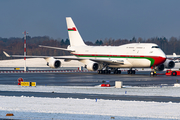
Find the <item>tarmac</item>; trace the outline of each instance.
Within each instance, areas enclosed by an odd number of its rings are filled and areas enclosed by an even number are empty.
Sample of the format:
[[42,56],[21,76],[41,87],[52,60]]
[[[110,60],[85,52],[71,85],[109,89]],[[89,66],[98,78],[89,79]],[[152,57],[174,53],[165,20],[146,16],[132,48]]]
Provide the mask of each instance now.
[[145,96],[129,95],[117,95],[101,94],[91,94],[75,93],[62,93],[46,92],[32,92],[10,91],[0,91],[0,95],[5,96],[15,96],[19,97],[23,96],[30,97],[38,97],[55,98],[69,98],[88,99],[92,99],[96,100],[100,99],[109,100],[117,100],[134,101],[146,101],[163,102],[167,102],[180,103],[180,97],[161,96]]
[[[137,74],[133,75],[129,75],[125,72],[122,72],[122,74],[110,74],[106,75],[104,74],[90,73],[86,72],[88,73],[23,73],[13,74],[11,73],[1,74],[0,80],[0,84],[5,85],[17,85],[18,83],[17,79],[21,77],[26,81],[32,82],[36,82],[37,85],[50,86],[95,86],[99,85],[103,83],[107,83],[113,86],[115,85],[115,81],[122,81],[123,85],[130,86],[148,87],[149,86],[173,86],[179,78],[178,76],[169,76],[161,75],[155,76],[153,77],[149,75],[149,72],[138,72]],[[42,97],[57,98],[55,97],[64,98],[76,98],[83,99],[87,98],[92,99],[103,99],[116,100],[137,101],[147,101],[166,102],[172,102],[179,103],[180,101],[180,97],[156,96],[149,96],[127,95],[119,95],[99,94],[95,94],[73,93],[66,93],[44,92],[33,92],[11,91],[1,91],[0,89],[0,95],[5,96],[27,96],[32,97],[30,96],[38,97]]]
[[60,86],[94,86],[102,84],[103,82],[107,82],[112,86],[116,85],[115,84],[115,81],[122,81],[123,83],[123,85],[130,86],[139,86],[143,87],[150,86],[163,86],[161,85],[169,86],[173,86],[176,81],[179,80],[180,82],[180,80],[179,76],[168,76],[164,75],[150,76],[150,72],[148,71],[140,71],[133,75],[129,75],[125,72],[122,72],[122,74],[98,74],[95,72],[76,72],[50,73],[10,73],[0,74],[1,75],[0,80],[0,84],[15,85],[19,84],[18,83],[18,78],[20,78],[20,77],[24,79],[24,81],[35,82],[37,83],[37,85],[47,85],[55,86],[53,85]]

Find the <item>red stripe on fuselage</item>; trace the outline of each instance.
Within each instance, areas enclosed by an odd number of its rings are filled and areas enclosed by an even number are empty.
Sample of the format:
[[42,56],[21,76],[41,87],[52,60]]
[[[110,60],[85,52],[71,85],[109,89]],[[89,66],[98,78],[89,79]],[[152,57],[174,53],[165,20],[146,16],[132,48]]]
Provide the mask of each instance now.
[[120,57],[127,58],[125,57],[130,58],[128,57],[133,58],[134,57],[138,59],[137,57],[142,58],[146,58],[144,59],[150,58],[154,59],[154,62],[152,66],[157,66],[165,62],[166,58],[158,56],[143,56],[129,55],[105,55],[91,54],[74,54],[74,55],[82,57],[80,56],[84,57],[82,56],[90,56],[97,57],[95,56],[99,57],[103,57],[101,56],[108,57]]
[[155,60],[153,65],[151,66],[157,66],[165,62],[166,60],[166,58],[158,56],[159,57],[150,57],[153,58]]

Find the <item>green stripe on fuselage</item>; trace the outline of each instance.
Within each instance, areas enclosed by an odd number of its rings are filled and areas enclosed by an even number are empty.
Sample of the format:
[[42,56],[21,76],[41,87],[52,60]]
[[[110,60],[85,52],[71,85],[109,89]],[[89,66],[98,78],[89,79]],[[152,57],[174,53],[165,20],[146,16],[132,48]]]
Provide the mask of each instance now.
[[147,57],[128,57],[114,56],[98,56],[84,55],[76,55],[74,56],[81,57],[95,57],[108,58],[126,58],[139,59],[147,59],[151,62],[150,66],[152,66],[153,65],[155,60],[153,58]]

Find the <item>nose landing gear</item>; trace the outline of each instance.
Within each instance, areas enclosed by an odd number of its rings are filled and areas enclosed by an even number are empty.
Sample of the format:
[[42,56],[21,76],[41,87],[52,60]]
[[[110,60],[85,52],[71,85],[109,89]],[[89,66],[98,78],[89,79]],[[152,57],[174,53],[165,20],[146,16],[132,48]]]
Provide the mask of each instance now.
[[154,67],[151,67],[150,77],[151,76],[155,76],[156,74],[157,76],[156,71]]
[[156,72],[157,71],[152,71],[151,70],[150,75],[153,76],[157,75]]

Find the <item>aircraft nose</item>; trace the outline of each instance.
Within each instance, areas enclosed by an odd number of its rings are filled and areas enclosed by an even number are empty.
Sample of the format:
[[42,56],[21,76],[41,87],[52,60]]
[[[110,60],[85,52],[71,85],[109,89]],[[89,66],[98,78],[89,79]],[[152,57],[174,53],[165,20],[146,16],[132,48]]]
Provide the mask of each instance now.
[[162,50],[161,53],[155,60],[154,58],[155,62],[154,60],[154,66],[157,66],[163,64],[166,60],[167,57],[166,56],[164,52]]
[[156,50],[156,52],[154,52],[156,57],[152,58],[155,60],[152,62],[155,62],[151,65],[154,66],[158,66],[162,64],[166,61],[166,57],[167,58],[165,53],[161,50]]
[[165,62],[166,58],[167,57],[161,56],[154,58],[154,62],[153,66],[157,66],[160,65]]

